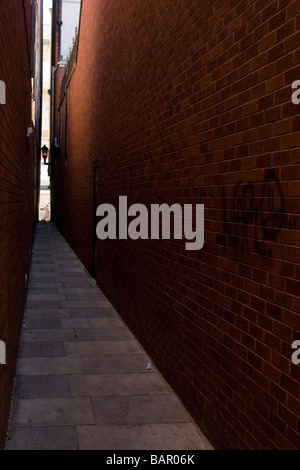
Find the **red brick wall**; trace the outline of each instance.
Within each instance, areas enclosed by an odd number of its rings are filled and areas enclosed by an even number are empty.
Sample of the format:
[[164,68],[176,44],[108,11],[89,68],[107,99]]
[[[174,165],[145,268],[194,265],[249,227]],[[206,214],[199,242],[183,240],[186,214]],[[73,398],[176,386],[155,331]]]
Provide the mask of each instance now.
[[33,186],[34,164],[34,137],[27,138],[27,127],[32,126],[31,109],[31,87],[28,50],[30,38],[30,1],[10,0],[2,0],[0,8],[0,79],[6,83],[7,91],[7,105],[0,105],[0,281],[0,340],[6,342],[7,354],[7,365],[0,365],[0,448],[4,446],[17,351],[25,297],[25,276],[28,272],[33,232],[34,214]]
[[67,238],[90,271],[93,263],[93,165],[98,162],[100,201],[117,205],[119,195],[127,195],[129,203],[205,204],[205,246],[200,252],[187,252],[182,241],[104,241],[98,243],[98,282],[217,448],[230,449],[299,449],[300,435],[299,367],[291,363],[291,342],[300,338],[299,296],[299,216],[300,108],[291,103],[291,83],[300,78],[300,5],[298,1],[205,0],[201,1],[145,0],[83,0],[78,63],[68,90],[68,155],[65,159],[63,148],[57,162],[60,215],[57,220]]

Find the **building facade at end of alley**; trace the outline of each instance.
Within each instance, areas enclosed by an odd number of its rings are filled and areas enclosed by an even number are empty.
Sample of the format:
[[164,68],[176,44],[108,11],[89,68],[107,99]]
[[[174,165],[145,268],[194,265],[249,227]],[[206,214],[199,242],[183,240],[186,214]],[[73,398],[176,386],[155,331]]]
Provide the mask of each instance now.
[[[298,101],[300,82],[300,2],[289,0],[260,1],[256,0],[195,1],[151,0],[145,2],[126,0],[84,0],[75,3],[70,48],[67,42],[63,0],[53,0],[50,109],[51,218],[110,301],[142,345],[216,449],[300,449],[300,367],[297,348],[300,344],[299,286],[300,107]],[[20,96],[7,95],[7,104],[1,107],[1,168],[4,182],[1,207],[2,287],[0,337],[8,346],[5,378],[0,377],[0,388],[6,398],[0,405],[1,430],[7,419],[18,336],[20,329],[34,224],[35,170],[40,141],[26,136],[26,126],[40,133],[37,114],[33,125],[31,115],[31,86],[33,77],[30,54],[33,50],[38,64],[38,40],[34,48],[30,39],[30,1],[24,1],[27,25],[12,18],[12,5],[8,0],[0,6],[8,17],[0,19],[0,26],[9,42],[1,45],[1,78],[11,90],[13,84],[5,70],[15,70],[14,82],[22,86],[22,113],[19,117],[12,109],[19,109]],[[184,240],[174,236],[175,226],[169,238],[109,239],[99,240],[96,234],[98,205],[107,204],[117,208],[121,196],[127,196],[128,205],[205,205],[204,244],[200,251],[186,251]],[[18,27],[19,40],[16,44],[12,38]]]

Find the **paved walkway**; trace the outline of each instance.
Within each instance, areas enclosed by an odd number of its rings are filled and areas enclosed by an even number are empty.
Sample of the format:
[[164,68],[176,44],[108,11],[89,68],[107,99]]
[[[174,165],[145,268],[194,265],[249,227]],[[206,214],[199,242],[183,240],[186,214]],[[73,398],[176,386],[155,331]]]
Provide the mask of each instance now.
[[172,390],[154,366],[147,368],[147,363],[152,362],[87,272],[67,243],[52,223],[37,225],[29,287],[22,332],[8,439],[6,449],[67,450],[77,449],[88,450],[191,450],[212,449],[211,445],[193,421]]

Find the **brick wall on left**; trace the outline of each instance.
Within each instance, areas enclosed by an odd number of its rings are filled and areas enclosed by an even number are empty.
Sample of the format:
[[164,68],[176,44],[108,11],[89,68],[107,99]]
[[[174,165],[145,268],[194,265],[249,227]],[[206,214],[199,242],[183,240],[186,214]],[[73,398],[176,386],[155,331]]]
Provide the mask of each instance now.
[[0,80],[6,84],[6,104],[0,104],[0,292],[0,340],[6,343],[6,365],[0,365],[0,450],[4,447],[18,346],[26,292],[25,276],[28,275],[33,236],[34,224],[34,168],[35,164],[34,149],[34,136],[27,137],[27,129],[32,126],[31,104],[30,43],[30,18],[31,0],[2,0],[0,7]]

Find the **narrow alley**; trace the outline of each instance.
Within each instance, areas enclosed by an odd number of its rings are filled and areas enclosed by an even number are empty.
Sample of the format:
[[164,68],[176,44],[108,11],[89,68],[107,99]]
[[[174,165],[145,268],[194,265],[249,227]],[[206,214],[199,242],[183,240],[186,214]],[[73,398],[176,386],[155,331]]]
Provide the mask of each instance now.
[[158,371],[137,341],[92,279],[55,226],[50,223],[42,223],[37,226],[20,347],[12,409],[6,450],[17,450],[124,450],[144,449],[205,450],[213,448]]
[[[0,450],[72,450],[133,451],[261,450],[300,450],[300,0],[0,0]],[[209,452],[212,460],[218,452]]]

